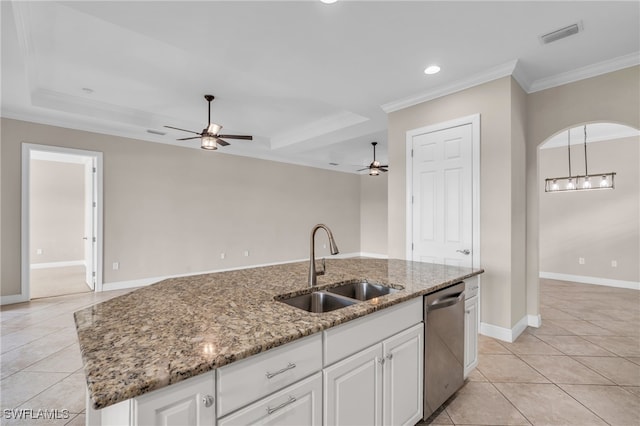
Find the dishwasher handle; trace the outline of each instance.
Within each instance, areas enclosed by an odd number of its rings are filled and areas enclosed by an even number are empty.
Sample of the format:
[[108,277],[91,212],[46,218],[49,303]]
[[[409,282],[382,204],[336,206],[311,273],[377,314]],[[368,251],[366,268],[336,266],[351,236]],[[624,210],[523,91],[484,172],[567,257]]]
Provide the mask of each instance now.
[[452,306],[464,300],[464,292],[460,292],[459,294],[443,298],[444,299],[438,299],[432,302],[431,304],[427,305],[427,311],[431,311]]

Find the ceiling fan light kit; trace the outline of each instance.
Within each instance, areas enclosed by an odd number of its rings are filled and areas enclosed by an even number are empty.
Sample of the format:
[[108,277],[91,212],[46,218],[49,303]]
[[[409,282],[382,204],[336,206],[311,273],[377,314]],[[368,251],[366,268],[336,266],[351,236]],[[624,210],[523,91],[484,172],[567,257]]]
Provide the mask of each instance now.
[[376,160],[376,148],[377,142],[370,142],[373,147],[373,161],[368,167],[357,170],[360,171],[369,170],[369,176],[378,176],[381,170],[383,172],[388,172],[388,165],[381,165],[379,161]]
[[212,95],[207,94],[203,96],[208,103],[208,126],[199,133],[194,131],[170,126],[164,126],[164,127],[176,130],[184,131],[198,135],[199,136],[176,139],[182,141],[196,139],[201,139],[201,148],[210,151],[218,149],[218,145],[223,146],[229,145],[230,144],[221,138],[248,140],[252,140],[254,137],[247,135],[224,135],[219,133],[222,128],[222,126],[215,123],[211,122],[211,102],[216,98]]

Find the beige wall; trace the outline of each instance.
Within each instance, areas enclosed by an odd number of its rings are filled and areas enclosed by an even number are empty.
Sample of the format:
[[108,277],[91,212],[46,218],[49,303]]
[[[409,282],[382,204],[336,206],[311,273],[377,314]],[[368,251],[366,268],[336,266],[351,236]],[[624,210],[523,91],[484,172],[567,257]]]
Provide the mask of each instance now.
[[360,218],[361,252],[366,254],[387,255],[387,249],[388,217],[387,213],[388,205],[387,193],[388,189],[388,173],[383,173],[378,176],[370,176],[367,174],[360,176],[361,191],[360,200]]
[[[2,169],[2,259],[2,295],[18,294],[20,290],[20,168],[21,141],[104,152],[104,282],[109,283],[153,277],[308,258],[310,230],[315,223],[324,222],[331,228],[342,253],[360,252],[360,176],[224,154],[223,150],[214,153],[7,119],[2,119],[1,149]],[[322,248],[324,234],[318,233],[317,255],[328,255],[328,250]],[[110,266],[117,261],[121,268],[115,272]],[[251,256],[243,257],[243,250],[249,250]],[[227,253],[224,261],[220,257],[221,252]]]
[[[567,147],[541,149],[539,158],[540,175],[539,179],[540,213],[540,271],[606,279],[640,282],[640,137],[588,143],[589,172],[616,172],[614,190],[567,193],[544,193],[544,179],[548,177],[568,176]],[[572,172],[582,174],[584,170],[582,146],[572,148]],[[618,265],[615,269],[611,267],[611,260],[616,260]],[[578,261],[579,257],[585,258],[585,263],[581,265]]]
[[527,274],[527,309],[529,313],[537,313],[539,305],[539,185],[541,175],[538,169],[539,146],[551,136],[572,127],[591,122],[614,122],[640,128],[640,67],[636,66],[527,95]]
[[[85,208],[84,199],[84,165],[53,161],[31,160],[30,169],[30,196],[30,257],[31,263],[43,263],[84,260],[84,212]],[[43,254],[37,254],[37,249],[41,249]]]
[[481,265],[486,271],[482,278],[483,294],[481,313],[483,322],[510,329],[514,322],[520,320],[519,313],[512,313],[512,306],[524,306],[524,300],[516,301],[512,300],[524,297],[522,289],[511,287],[523,285],[524,277],[518,277],[524,242],[514,236],[513,228],[524,219],[512,217],[520,211],[513,208],[513,196],[522,186],[522,179],[519,175],[524,168],[524,159],[520,148],[512,146],[512,137],[520,138],[515,142],[522,144],[520,133],[512,123],[522,119],[520,111],[512,112],[512,97],[520,98],[521,94],[513,94],[512,78],[506,77],[389,114],[389,159],[391,166],[388,193],[389,257],[405,258],[406,222],[406,131],[474,114],[480,113],[481,147],[480,229],[481,251]]

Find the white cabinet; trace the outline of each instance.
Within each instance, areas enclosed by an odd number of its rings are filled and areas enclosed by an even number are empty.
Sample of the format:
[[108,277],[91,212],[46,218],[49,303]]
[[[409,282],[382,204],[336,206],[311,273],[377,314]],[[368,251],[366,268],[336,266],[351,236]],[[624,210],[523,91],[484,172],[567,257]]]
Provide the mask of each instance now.
[[333,426],[348,425],[413,425],[422,419],[422,402],[423,389],[422,385],[423,351],[423,324],[421,323],[324,369],[324,397],[325,401],[324,424]]
[[423,377],[424,341],[423,323],[420,324],[398,335],[383,341],[384,362],[383,367],[383,425],[414,425],[422,419],[423,407]]
[[159,390],[143,395],[134,399],[133,408],[135,424],[141,426],[147,425],[186,426],[215,425],[215,402],[214,398],[215,390],[213,373],[206,373]]
[[322,422],[322,374],[319,372],[314,375],[263,399],[237,411],[219,420],[218,426],[258,425],[296,426],[304,425],[313,426],[320,426]]
[[465,335],[464,358],[464,377],[466,378],[469,374],[478,364],[478,340],[479,318],[479,289],[477,277],[465,281],[466,285],[465,292],[466,297],[465,304],[465,318],[464,331]]

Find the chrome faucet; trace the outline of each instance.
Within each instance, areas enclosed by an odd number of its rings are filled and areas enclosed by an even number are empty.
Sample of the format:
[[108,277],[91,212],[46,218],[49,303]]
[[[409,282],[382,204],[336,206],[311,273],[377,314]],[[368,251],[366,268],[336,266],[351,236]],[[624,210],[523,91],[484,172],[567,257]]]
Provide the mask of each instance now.
[[317,275],[324,275],[326,268],[324,259],[323,257],[322,264],[323,267],[321,271],[316,271],[315,258],[315,235],[318,229],[322,228],[326,231],[329,239],[330,249],[331,254],[335,255],[339,253],[338,249],[331,231],[326,225],[322,224],[318,224],[313,227],[311,232],[310,243],[310,255],[309,278],[309,285],[312,287],[317,284]]

